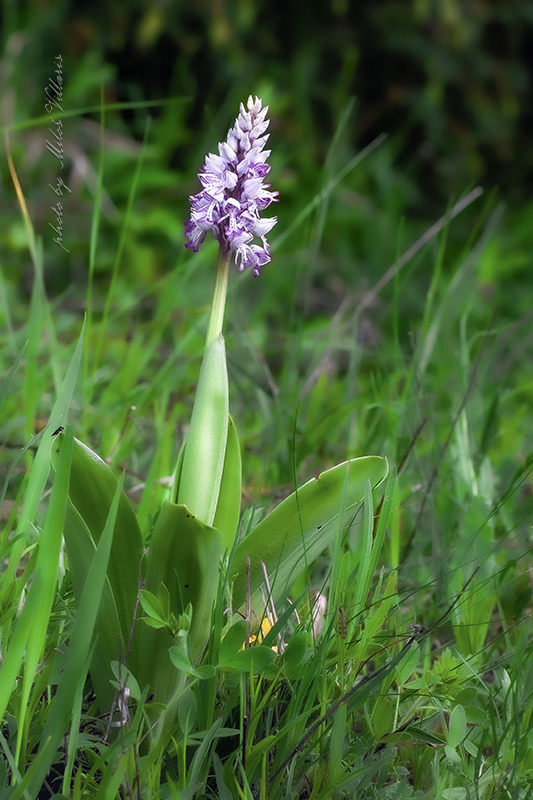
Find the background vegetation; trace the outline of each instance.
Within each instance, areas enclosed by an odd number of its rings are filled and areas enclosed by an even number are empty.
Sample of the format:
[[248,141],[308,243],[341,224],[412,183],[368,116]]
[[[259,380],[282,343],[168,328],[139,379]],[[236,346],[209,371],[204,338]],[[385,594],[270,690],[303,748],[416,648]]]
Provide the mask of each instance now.
[[[25,342],[29,343],[6,393],[0,419],[4,566],[32,462],[32,449],[24,450],[46,423],[87,313],[86,350],[69,417],[77,434],[125,476],[145,534],[166,487],[155,478],[170,475],[190,414],[203,343],[216,245],[207,241],[196,257],[183,248],[183,223],[205,153],[216,149],[249,93],[270,104],[272,183],[280,192],[271,263],[259,279],[232,275],[226,325],[232,407],[243,445],[245,506],[281,498],[299,483],[345,458],[376,453],[400,467],[394,510],[378,567],[399,574],[395,630],[417,621],[433,629],[409,690],[414,711],[395,711],[394,723],[428,713],[419,697],[430,696],[439,710],[431,735],[446,733],[458,760],[434,743],[386,741],[391,754],[359,790],[360,796],[483,797],[529,797],[533,762],[531,682],[522,673],[531,664],[530,584],[532,419],[531,320],[531,84],[533,5],[529,0],[502,2],[427,0],[408,2],[195,2],[89,4],[3,2],[0,123],[9,133],[9,146],[37,239],[37,256],[29,251],[27,230],[5,156],[0,167],[2,227],[0,231],[0,372],[6,378]],[[64,171],[47,149],[50,120],[43,106],[56,55],[64,58]],[[59,174],[72,191],[63,199],[63,251],[53,241],[53,186]],[[352,729],[369,740],[368,755],[383,743],[373,715],[378,695]],[[428,235],[431,226],[477,185],[484,192],[436,235]],[[472,748],[450,735],[450,713],[466,706]],[[414,256],[402,260],[380,291],[370,292],[421,236],[425,243]],[[298,586],[327,580],[328,556]],[[304,798],[322,784],[316,775],[297,789]],[[478,699],[456,703],[469,680]],[[450,621],[441,618],[459,595],[462,600]],[[44,497],[33,521],[40,527],[48,504]],[[21,595],[3,596],[6,610]],[[73,608],[67,585],[62,598]],[[466,595],[460,593],[477,568]]]

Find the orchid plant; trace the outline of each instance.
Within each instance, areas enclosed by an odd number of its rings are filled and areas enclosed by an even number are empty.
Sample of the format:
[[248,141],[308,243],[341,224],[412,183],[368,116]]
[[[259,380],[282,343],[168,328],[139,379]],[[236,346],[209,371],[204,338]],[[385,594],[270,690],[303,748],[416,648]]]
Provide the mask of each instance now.
[[[328,545],[350,520],[365,495],[387,475],[387,459],[371,456],[348,460],[304,484],[243,536],[238,532],[241,509],[241,452],[236,427],[229,413],[229,386],[223,328],[226,295],[232,260],[241,272],[249,267],[257,279],[272,257],[266,236],[276,223],[276,217],[264,218],[260,214],[279,198],[264,181],[269,172],[267,143],[268,109],[259,98],[249,98],[216,154],[209,154],[199,174],[202,190],[190,199],[191,214],[186,226],[187,247],[196,252],[210,231],[219,244],[217,270],[205,345],[188,434],[178,459],[170,495],[157,514],[151,534],[145,543],[134,509],[107,464],[67,431],[59,430],[53,438],[52,461],[61,466],[61,451],[72,448],[68,507],[63,531],[76,599],[80,603],[93,564],[110,529],[112,536],[98,613],[94,625],[94,642],[90,670],[101,712],[109,712],[116,698],[118,662],[129,679],[128,690],[152,697],[151,743],[159,741],[176,719],[178,701],[189,679],[212,678],[216,664],[201,664],[208,642],[222,633],[213,627],[212,613],[219,586],[225,586],[227,606],[243,615],[224,636],[238,648],[251,641],[250,628],[258,629],[265,614],[265,574],[269,583],[266,593],[274,603],[287,596],[296,578]],[[252,649],[262,647],[258,635]]]

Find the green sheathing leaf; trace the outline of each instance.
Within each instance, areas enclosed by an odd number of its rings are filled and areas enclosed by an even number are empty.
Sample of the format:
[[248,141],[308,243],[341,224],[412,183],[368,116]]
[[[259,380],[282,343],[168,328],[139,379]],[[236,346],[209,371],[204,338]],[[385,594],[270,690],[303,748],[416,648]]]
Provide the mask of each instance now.
[[[259,588],[264,582],[261,561],[265,562],[275,599],[286,595],[298,574],[324,550],[336,535],[340,523],[347,524],[352,517],[356,506],[361,500],[368,480],[373,488],[385,478],[388,468],[387,459],[376,456],[369,456],[345,462],[323,473],[316,479],[311,480],[284,501],[260,523],[237,545],[230,569],[230,581],[233,580],[233,605],[237,608],[243,607],[246,599],[246,558],[251,558],[251,592],[252,607],[260,616],[263,606]],[[342,508],[343,490],[347,504]]]
[[185,447],[182,471],[178,489],[178,503],[187,506],[194,515],[208,525],[213,525],[218,501],[224,465],[228,429],[229,395],[224,338],[220,335],[206,348],[201,367],[190,426]]
[[240,514],[242,487],[242,465],[239,440],[235,424],[230,416],[228,416],[228,434],[220,492],[213,525],[221,534],[221,543],[222,553],[226,550],[231,553],[237,531]]
[[[110,682],[114,677],[111,665],[112,660],[125,662],[127,641],[123,641],[118,612],[109,578],[106,574],[102,591],[102,596],[95,624],[96,639],[90,666],[90,672],[93,685],[101,709],[105,711],[110,709],[115,692]],[[79,602],[82,595],[89,570],[96,554],[97,546],[87,526],[74,506],[70,503],[67,511],[64,531],[65,545],[74,594]],[[126,661],[129,668],[130,659]]]
[[[74,586],[78,602],[85,583],[83,578],[92,557],[90,539],[93,552],[100,540],[117,486],[117,480],[105,462],[81,442],[75,439],[70,478],[69,499],[76,512],[68,514],[65,530],[65,543],[70,566],[76,579]],[[121,492],[107,574],[108,580],[107,585],[112,595],[112,600],[105,591],[104,596],[109,602],[109,608],[114,607],[119,621],[118,640],[109,659],[124,660],[133,623],[134,612],[139,586],[139,572],[143,551],[142,535],[133,509],[125,494]],[[128,659],[128,666],[135,675],[138,666],[138,650],[136,637],[134,637]],[[102,614],[97,623],[97,634],[107,639],[112,634],[106,629],[112,626],[112,619],[107,620]],[[61,449],[64,433],[59,433],[54,439],[52,460]],[[84,524],[80,526],[80,518]]]
[[[146,590],[156,596],[161,583],[167,587],[170,597],[170,611],[177,616],[191,603],[193,608],[189,642],[193,661],[197,658],[209,635],[212,608],[217,589],[220,557],[220,533],[193,516],[185,506],[166,502],[159,513],[153,533],[147,562]],[[140,675],[141,688],[149,684],[157,702],[167,703],[174,693],[178,678],[178,674],[168,655],[169,648],[176,642],[169,632],[144,626],[142,635],[143,665]]]

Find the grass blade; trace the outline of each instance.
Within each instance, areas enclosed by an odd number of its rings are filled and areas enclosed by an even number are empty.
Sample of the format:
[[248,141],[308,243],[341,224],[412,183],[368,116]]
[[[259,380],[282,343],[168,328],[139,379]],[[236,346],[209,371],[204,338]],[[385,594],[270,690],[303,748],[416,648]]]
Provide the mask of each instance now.
[[79,605],[65,661],[65,665],[54,700],[43,730],[38,756],[41,758],[33,763],[26,777],[29,791],[35,797],[39,791],[67,727],[77,693],[85,680],[89,664],[92,636],[102,595],[113,536],[115,522],[121,496],[123,479],[118,482],[105,527],[97,547],[87,578]]

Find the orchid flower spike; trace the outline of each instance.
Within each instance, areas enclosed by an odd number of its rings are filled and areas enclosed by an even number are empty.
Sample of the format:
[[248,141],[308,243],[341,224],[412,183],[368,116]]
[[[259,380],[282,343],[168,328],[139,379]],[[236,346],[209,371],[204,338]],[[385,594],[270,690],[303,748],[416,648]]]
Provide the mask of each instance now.
[[208,154],[198,176],[203,188],[198,194],[190,197],[191,209],[190,220],[185,223],[187,241],[186,246],[196,252],[210,230],[226,254],[234,253],[236,264],[241,272],[248,266],[252,267],[254,277],[258,276],[261,268],[270,261],[270,250],[266,235],[278,221],[276,217],[262,219],[259,214],[277,199],[278,191],[268,191],[270,184],[263,184],[263,180],[270,170],[267,160],[271,152],[263,148],[269,136],[264,134],[269,124],[265,119],[268,109],[259,98],[250,96],[247,103],[247,111],[241,102],[239,115],[232,129],[228,132],[227,141],[218,145],[219,155]]

